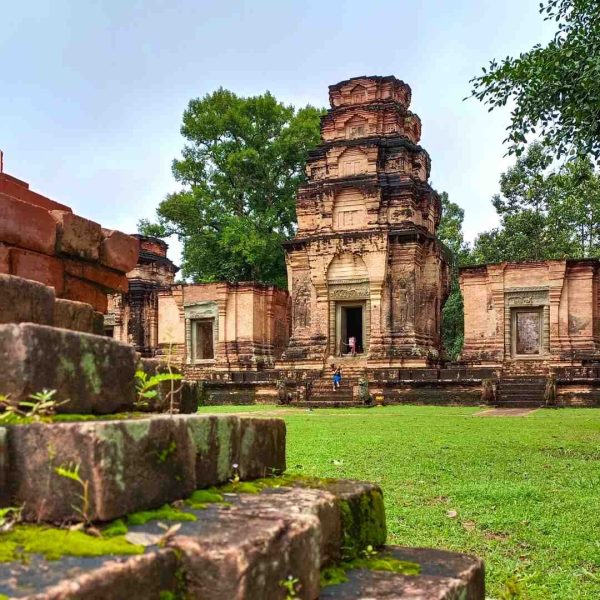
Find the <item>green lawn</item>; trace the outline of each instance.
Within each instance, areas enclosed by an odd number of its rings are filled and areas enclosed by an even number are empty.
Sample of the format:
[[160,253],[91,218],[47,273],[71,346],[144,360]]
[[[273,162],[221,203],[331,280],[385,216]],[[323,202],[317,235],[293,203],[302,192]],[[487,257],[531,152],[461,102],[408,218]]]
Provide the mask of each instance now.
[[474,417],[477,408],[403,406],[356,409],[307,411],[255,406],[251,407],[212,407],[202,412],[270,411],[285,418],[288,428],[288,470],[311,475],[363,479],[378,483],[384,491],[390,544],[438,547],[477,554],[485,559],[489,598],[574,599],[600,599],[600,409],[541,410],[524,417]]

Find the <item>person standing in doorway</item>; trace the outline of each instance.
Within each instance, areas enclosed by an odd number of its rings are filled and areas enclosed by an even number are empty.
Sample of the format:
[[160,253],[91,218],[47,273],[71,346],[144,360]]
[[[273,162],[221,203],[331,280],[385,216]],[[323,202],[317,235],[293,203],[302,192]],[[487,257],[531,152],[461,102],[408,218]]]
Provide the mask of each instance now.
[[350,349],[350,353],[352,357],[356,356],[356,337],[354,336],[350,336],[348,345]]

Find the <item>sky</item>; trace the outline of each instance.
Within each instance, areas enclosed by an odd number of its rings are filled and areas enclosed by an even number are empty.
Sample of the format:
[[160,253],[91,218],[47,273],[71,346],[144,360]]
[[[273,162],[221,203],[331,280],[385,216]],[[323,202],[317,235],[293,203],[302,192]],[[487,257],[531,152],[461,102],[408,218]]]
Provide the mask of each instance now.
[[[179,132],[182,114],[190,99],[203,96],[221,86],[245,96],[270,91],[285,104],[327,106],[329,85],[358,75],[394,75],[412,86],[412,110],[421,116],[423,131],[421,143],[432,158],[431,184],[465,209],[464,231],[468,240],[498,223],[490,199],[498,190],[499,175],[512,163],[503,144],[509,111],[490,112],[475,99],[464,100],[470,93],[469,80],[493,59],[516,54],[550,38],[555,28],[538,14],[539,0],[370,0],[301,0],[31,0],[16,2],[1,2],[0,49],[0,149],[4,151],[4,171],[29,182],[32,189],[72,207],[75,212],[107,227],[135,233],[139,218],[154,218],[156,207],[166,194],[179,189],[171,174],[171,161],[180,155],[184,141]],[[181,247],[171,239],[170,257],[177,261]]]

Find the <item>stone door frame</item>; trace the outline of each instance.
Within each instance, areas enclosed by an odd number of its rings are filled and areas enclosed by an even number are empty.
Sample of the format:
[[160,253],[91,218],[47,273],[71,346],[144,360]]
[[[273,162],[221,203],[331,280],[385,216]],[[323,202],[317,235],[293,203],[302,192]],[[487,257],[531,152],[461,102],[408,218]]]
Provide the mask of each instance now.
[[335,306],[335,331],[334,336],[335,356],[341,356],[347,353],[343,352],[346,348],[341,346],[342,318],[343,309],[360,307],[362,310],[362,352],[356,356],[365,356],[368,351],[368,329],[366,321],[367,307],[367,300],[360,300],[358,301],[336,301],[333,303]]
[[[523,288],[506,288],[504,294],[504,306],[505,312],[504,316],[505,332],[505,356],[518,360],[532,360],[543,358],[549,354],[550,330],[550,304],[548,287],[525,287]],[[540,354],[516,354],[516,314],[519,310],[540,311]]]
[[339,357],[340,353],[338,334],[341,330],[341,306],[363,306],[363,352],[360,356],[364,357],[368,355],[370,342],[371,310],[370,288],[368,280],[362,279],[358,280],[344,280],[328,282],[329,311],[329,353]]

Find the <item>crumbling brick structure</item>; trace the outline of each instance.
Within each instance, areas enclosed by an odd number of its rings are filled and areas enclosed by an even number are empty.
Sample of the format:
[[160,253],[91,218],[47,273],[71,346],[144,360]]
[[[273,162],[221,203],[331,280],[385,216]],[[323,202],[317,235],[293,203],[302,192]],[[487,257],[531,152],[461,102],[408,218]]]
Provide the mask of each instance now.
[[0,173],[0,273],[14,275],[42,283],[53,288],[57,298],[87,303],[100,313],[105,313],[107,309],[107,292],[125,292],[129,289],[126,275],[137,263],[139,247],[138,240],[123,233],[102,228],[99,224],[74,214],[70,208],[30,190],[27,183],[5,173]]

